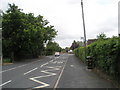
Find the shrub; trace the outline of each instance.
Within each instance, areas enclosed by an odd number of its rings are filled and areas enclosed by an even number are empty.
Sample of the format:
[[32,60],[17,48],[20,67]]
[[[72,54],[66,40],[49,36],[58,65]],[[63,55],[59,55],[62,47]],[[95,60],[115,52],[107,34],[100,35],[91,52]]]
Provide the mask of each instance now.
[[[114,37],[113,38],[107,39],[102,39],[98,40],[95,42],[91,44],[86,47],[87,49],[86,48],[87,52],[87,56],[92,56],[94,57],[95,65],[96,67],[100,69],[104,72],[111,76],[116,77],[117,75],[117,77],[119,76],[120,78],[120,65],[119,67],[120,61],[120,38]],[[74,50],[76,56],[78,56],[82,61],[86,60],[83,58],[85,57],[84,54],[85,56],[84,51],[84,47],[80,47]]]

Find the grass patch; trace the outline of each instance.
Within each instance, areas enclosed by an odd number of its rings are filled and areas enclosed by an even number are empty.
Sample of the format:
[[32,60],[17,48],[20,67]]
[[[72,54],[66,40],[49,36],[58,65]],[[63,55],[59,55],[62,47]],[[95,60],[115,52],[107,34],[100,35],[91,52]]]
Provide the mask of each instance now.
[[9,58],[4,58],[3,61],[3,63],[12,63],[12,60]]

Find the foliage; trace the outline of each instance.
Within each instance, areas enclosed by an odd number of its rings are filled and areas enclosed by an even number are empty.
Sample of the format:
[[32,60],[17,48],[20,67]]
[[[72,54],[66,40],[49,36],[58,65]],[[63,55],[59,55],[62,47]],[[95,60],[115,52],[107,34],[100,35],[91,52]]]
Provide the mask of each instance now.
[[76,48],[74,51],[75,55],[80,58],[84,63],[85,61],[85,48],[83,47],[78,47],[80,48]]
[[48,42],[47,46],[46,47],[46,55],[51,55],[55,53],[56,52],[61,52],[62,48],[59,46],[60,45],[55,42],[50,42],[52,41]]
[[65,51],[67,52],[71,49],[69,47],[65,47]]
[[[120,69],[119,65],[120,61],[119,58],[120,60],[120,38],[114,37],[113,38],[107,39],[98,40],[95,42],[87,46],[87,56],[90,56],[94,57],[96,67],[100,69],[109,75],[113,76],[114,77],[118,76],[119,75],[120,77],[120,72],[119,68]],[[84,55],[84,47],[80,47],[74,50],[74,51],[77,57],[78,56],[80,59],[85,60],[83,59]]]
[[20,58],[22,56],[29,56],[36,57],[38,56],[43,52],[44,48],[44,43],[46,43],[48,41],[54,39],[57,34],[56,30],[55,32],[54,26],[48,25],[49,22],[48,21],[43,19],[43,16],[39,15],[36,17],[31,13],[26,14],[14,4],[13,5],[9,4],[9,6],[8,10],[4,13],[3,14],[3,20],[2,25],[3,31],[2,29],[3,39],[3,56],[7,56],[12,57],[11,53],[14,56]]
[[79,47],[79,43],[78,43],[74,40],[70,48],[70,49],[74,50],[74,49]]
[[3,61],[3,63],[12,63],[12,60],[9,58],[4,58]]
[[98,35],[97,34],[97,39],[105,39],[106,37],[107,36],[103,33],[102,33]]

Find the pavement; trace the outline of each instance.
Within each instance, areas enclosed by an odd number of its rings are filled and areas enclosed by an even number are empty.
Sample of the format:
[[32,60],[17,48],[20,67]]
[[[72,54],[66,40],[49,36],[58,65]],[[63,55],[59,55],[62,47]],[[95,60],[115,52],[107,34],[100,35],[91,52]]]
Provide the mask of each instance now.
[[115,88],[110,82],[104,79],[103,79],[96,74],[91,71],[93,70],[89,70],[87,69],[85,64],[83,63],[76,57],[72,54],[62,54],[58,57],[52,56],[47,56],[40,59],[34,59],[28,60],[24,62],[17,62],[13,64],[8,65],[4,65],[2,68],[2,71],[0,72],[2,75],[2,84],[0,84],[0,87],[4,88],[2,89],[4,90],[7,88],[12,88],[16,89],[17,88],[28,89],[32,90],[30,89],[48,88],[54,88],[54,90],[56,89],[63,88]]
[[114,88],[114,87],[109,81],[105,80],[97,75],[98,74],[93,73],[92,70],[87,69],[86,65],[79,60],[78,58],[73,55],[70,55],[68,59],[68,61],[65,68],[64,72],[61,78],[59,83],[58,88]]

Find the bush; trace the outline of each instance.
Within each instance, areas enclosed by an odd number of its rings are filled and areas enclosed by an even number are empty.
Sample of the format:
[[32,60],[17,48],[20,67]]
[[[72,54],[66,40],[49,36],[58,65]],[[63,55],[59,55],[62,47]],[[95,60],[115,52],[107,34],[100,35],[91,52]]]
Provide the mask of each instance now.
[[84,63],[85,61],[85,48],[84,47],[80,47],[76,49],[75,48],[74,52],[76,56],[80,58]]
[[[120,59],[119,61],[120,57],[120,38],[114,37],[113,38],[107,39],[102,39],[98,40],[95,42],[87,46],[87,56],[93,56],[94,58],[95,63],[96,67],[100,69],[104,72],[111,76],[116,77],[117,75],[117,77],[119,76],[120,78],[120,68],[119,63],[120,65]],[[83,58],[85,57],[84,54],[85,56],[84,51],[84,47],[80,47],[74,50],[76,56],[78,56],[82,61],[86,60]]]

